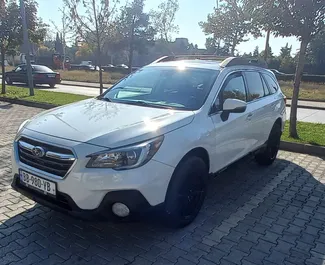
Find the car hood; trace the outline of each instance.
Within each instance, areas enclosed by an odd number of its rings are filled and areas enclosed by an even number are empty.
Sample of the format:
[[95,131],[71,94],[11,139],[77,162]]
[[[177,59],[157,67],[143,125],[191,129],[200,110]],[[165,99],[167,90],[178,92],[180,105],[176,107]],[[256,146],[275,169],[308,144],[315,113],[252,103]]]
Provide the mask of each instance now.
[[43,112],[32,119],[25,127],[25,129],[52,136],[79,142],[83,142],[95,145],[106,147],[113,148],[143,141],[158,136],[162,135],[191,123],[194,117],[194,112],[190,111],[183,111],[148,107],[108,102],[95,99],[90,99]]

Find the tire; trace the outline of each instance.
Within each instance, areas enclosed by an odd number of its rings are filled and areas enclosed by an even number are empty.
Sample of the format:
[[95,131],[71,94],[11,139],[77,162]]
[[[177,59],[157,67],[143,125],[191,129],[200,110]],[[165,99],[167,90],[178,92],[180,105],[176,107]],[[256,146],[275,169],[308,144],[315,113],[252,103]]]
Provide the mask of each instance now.
[[208,176],[208,171],[206,163],[199,157],[192,156],[187,158],[179,164],[175,170],[168,188],[164,208],[164,218],[167,226],[175,228],[181,228],[190,224],[197,216],[204,202],[206,196]]
[[55,88],[56,83],[55,85],[55,83],[51,83],[49,84],[50,88]]
[[272,164],[275,160],[277,156],[279,150],[280,144],[281,134],[282,136],[281,126],[277,123],[275,123],[272,129],[267,142],[266,147],[255,155],[255,159],[258,164],[264,166],[268,166]]
[[12,81],[10,78],[11,77],[6,77],[6,82],[8,85],[12,85],[13,82]]

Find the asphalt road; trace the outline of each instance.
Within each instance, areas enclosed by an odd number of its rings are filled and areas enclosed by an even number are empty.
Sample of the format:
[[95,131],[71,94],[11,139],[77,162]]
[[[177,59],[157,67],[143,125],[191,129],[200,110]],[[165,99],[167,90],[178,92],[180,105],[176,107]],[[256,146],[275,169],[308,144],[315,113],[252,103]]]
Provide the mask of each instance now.
[[[60,84],[53,89],[49,88],[49,86],[47,85],[40,85],[35,89],[40,89],[46,91],[61,92],[91,96],[95,96],[99,95],[99,88],[76,86]],[[317,110],[311,109],[299,108],[298,111],[298,117],[297,117],[299,121],[309,122],[320,123],[324,123],[325,125],[325,110]],[[289,120],[290,114],[290,109],[291,108],[287,107],[287,117]]]

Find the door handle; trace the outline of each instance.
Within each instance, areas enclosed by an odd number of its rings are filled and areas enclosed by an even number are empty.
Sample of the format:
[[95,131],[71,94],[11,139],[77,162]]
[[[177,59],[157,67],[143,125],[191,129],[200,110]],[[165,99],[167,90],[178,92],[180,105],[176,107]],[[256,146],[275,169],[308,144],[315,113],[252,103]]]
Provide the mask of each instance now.
[[250,121],[253,115],[251,112],[250,114],[248,114],[247,118],[245,119],[249,121],[249,119]]

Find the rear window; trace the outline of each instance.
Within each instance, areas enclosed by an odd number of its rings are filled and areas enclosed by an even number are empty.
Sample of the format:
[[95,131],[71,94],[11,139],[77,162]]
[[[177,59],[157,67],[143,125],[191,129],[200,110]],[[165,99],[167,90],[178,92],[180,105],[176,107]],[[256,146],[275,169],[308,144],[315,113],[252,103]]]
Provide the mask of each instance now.
[[51,69],[45,66],[41,65],[34,65],[33,67],[34,71],[43,72],[53,72]]
[[274,79],[269,75],[265,74],[263,74],[263,76],[265,79],[269,87],[271,94],[277,93],[275,92],[278,90],[278,86]]

